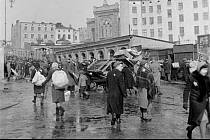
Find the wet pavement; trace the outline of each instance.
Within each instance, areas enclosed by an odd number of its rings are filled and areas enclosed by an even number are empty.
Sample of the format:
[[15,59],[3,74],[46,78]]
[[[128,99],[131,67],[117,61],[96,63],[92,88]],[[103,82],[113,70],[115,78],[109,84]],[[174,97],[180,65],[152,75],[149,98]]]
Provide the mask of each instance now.
[[[33,138],[38,139],[51,138],[55,139],[62,138],[78,139],[83,138],[88,139],[92,138],[109,139],[126,139],[130,138],[139,139],[147,139],[151,138],[156,139],[166,138],[173,139],[185,139],[186,135],[187,119],[188,115],[182,107],[182,93],[184,85],[182,84],[169,84],[166,82],[162,82],[161,89],[164,95],[157,96],[153,103],[152,114],[153,118],[151,122],[142,122],[140,119],[140,112],[137,97],[134,95],[127,97],[124,102],[124,113],[122,116],[122,123],[113,127],[110,126],[111,116],[106,114],[106,93],[98,92],[90,92],[90,98],[86,100],[81,99],[77,96],[71,95],[70,100],[64,103],[64,106],[66,111],[63,120],[56,121],[55,112],[55,104],[52,104],[50,88],[43,107],[41,107],[39,101],[35,105],[31,102],[33,97],[33,87],[31,83],[27,83],[24,81],[3,83],[4,88],[0,95],[0,139],[7,138]],[[200,137],[198,128],[196,128],[193,133],[193,138],[198,138]],[[210,139],[210,131],[208,128],[206,137]]]

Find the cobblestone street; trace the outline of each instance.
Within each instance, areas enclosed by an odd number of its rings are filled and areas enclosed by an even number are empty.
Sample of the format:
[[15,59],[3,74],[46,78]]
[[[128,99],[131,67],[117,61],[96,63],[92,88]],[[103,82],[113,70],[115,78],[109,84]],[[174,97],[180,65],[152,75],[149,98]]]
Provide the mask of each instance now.
[[[141,122],[140,117],[140,112],[137,99],[135,95],[129,96],[125,100],[124,107],[124,113],[122,116],[122,122],[120,126],[111,127],[110,122],[112,117],[106,114],[106,94],[99,92],[90,92],[90,99],[86,100],[79,99],[77,96],[71,95],[69,102],[65,102],[65,115],[63,121],[55,121],[55,106],[51,101],[51,96],[50,87],[45,103],[43,107],[41,107],[38,101],[36,106],[31,102],[33,97],[33,87],[31,83],[27,83],[24,81],[16,82],[4,83],[4,89],[1,93],[0,110],[1,115],[0,122],[0,138],[67,138],[107,138],[112,139],[123,138],[138,138],[143,139],[152,138],[159,139],[164,138],[185,139],[186,135],[187,119],[188,115],[182,107],[182,96],[183,84],[170,84],[162,81],[162,86],[161,88],[163,95],[156,98],[153,102],[152,114],[153,118],[151,122]],[[199,130],[197,127],[193,133],[193,138],[199,138]],[[210,132],[208,129],[207,134],[207,138],[210,138]]]

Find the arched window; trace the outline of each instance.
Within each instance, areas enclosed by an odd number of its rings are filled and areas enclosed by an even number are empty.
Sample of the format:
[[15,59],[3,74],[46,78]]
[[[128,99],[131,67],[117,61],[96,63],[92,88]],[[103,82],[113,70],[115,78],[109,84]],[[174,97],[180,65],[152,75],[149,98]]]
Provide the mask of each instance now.
[[75,54],[77,61],[79,58],[78,54]]
[[103,51],[100,51],[98,52],[99,60],[103,60],[104,58],[104,56]]
[[92,52],[90,52],[90,59],[93,59],[94,57],[94,53]]
[[72,58],[71,54],[69,54],[68,57],[71,58]]
[[113,58],[115,52],[113,52],[115,51],[111,49],[109,52],[111,53],[109,53],[110,59]]
[[84,53],[82,53],[82,59],[85,60],[86,60],[86,54]]

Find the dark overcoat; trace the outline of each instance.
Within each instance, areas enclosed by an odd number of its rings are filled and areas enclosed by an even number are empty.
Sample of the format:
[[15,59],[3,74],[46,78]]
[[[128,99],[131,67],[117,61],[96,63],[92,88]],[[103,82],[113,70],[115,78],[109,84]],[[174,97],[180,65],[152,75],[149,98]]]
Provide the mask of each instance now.
[[124,80],[123,75],[119,70],[115,69],[111,70],[113,71],[108,72],[107,77],[107,88],[108,92],[107,99],[107,114],[112,113],[119,114],[123,114],[123,97],[126,97],[126,92]]
[[[190,107],[189,111],[188,124],[191,125],[200,125],[205,109],[207,110],[208,114],[210,113],[209,102],[209,98],[208,100],[210,89],[210,81],[208,77],[200,75],[198,71],[194,71],[190,76],[190,90],[191,88],[190,97]],[[210,115],[207,116],[210,117]]]
[[124,77],[125,83],[126,90],[127,89],[132,89],[135,84],[135,83],[132,71],[127,67],[124,67],[122,71]]
[[[43,84],[42,86],[38,86],[34,85],[34,94],[38,94],[45,93],[45,87]],[[35,75],[36,71],[40,71],[41,74],[45,76],[46,76],[46,75],[43,69],[41,68],[37,68],[39,69],[33,69],[31,75],[31,82],[32,80]]]

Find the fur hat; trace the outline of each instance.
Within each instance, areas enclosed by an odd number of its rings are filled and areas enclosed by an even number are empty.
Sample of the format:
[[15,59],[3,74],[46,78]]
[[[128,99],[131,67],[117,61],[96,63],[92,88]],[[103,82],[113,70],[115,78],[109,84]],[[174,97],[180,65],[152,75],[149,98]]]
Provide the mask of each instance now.
[[199,71],[203,68],[208,68],[208,66],[206,62],[202,61],[200,62],[198,62],[197,67],[197,71]]

